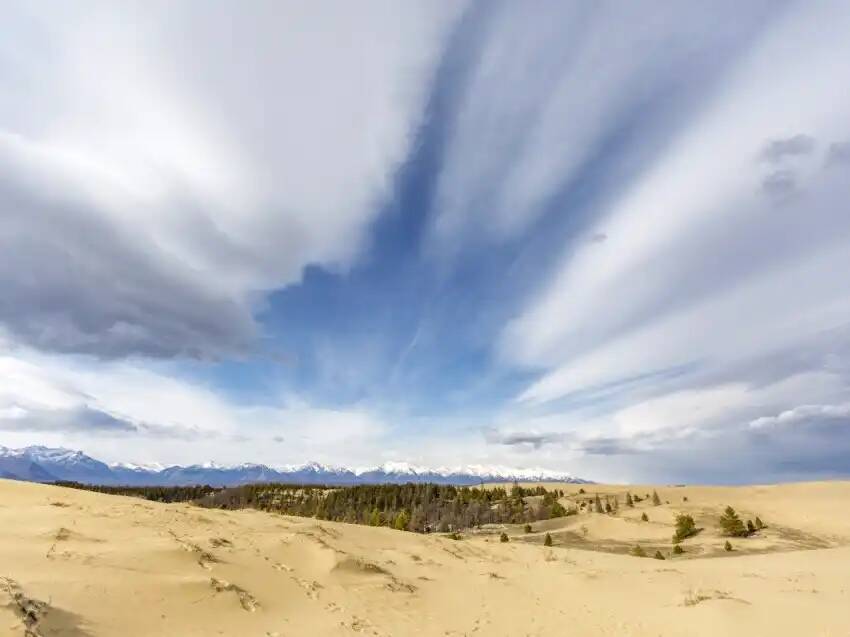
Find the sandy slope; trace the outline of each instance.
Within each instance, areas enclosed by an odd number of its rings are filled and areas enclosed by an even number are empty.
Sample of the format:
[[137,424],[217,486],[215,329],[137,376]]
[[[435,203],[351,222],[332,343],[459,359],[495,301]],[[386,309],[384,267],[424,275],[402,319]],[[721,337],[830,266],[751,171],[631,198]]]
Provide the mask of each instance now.
[[[32,611],[31,635],[170,635],[286,636],[355,634],[388,635],[850,635],[850,483],[817,483],[745,488],[658,488],[660,496],[671,504],[622,509],[617,517],[589,514],[535,524],[531,535],[511,527],[512,542],[503,545],[489,531],[460,540],[250,512],[205,511],[188,505],[167,505],[39,485],[0,481],[0,635],[26,635],[23,616]],[[669,552],[674,512],[689,510],[707,530],[684,543],[686,555],[662,561],[620,554],[637,542]],[[735,541],[736,551],[728,555],[713,527],[719,509],[730,502],[746,517],[760,515],[770,527],[756,537]],[[587,492],[624,493],[624,487],[593,487]],[[556,547],[542,547],[545,529],[552,533]],[[634,493],[651,492],[651,487],[628,487]],[[577,485],[562,485],[569,494],[576,494]],[[645,510],[651,521],[639,520]]]

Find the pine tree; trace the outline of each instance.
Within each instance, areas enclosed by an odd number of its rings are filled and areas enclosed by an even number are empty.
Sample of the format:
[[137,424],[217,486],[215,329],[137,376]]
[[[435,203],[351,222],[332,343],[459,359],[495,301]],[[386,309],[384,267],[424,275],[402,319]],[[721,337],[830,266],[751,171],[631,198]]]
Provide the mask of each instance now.
[[747,534],[746,528],[736,512],[731,506],[727,506],[723,514],[720,519],[720,525],[724,535],[732,537],[741,537]]
[[662,503],[656,491],[653,491],[652,498],[652,502],[653,506],[658,506]]
[[410,517],[406,511],[402,510],[397,514],[393,523],[393,527],[397,530],[405,530],[410,522]]
[[648,523],[649,519],[646,513],[644,511],[641,516],[641,520]]
[[678,543],[685,539],[698,533],[694,520],[690,515],[681,514],[676,516],[676,526],[673,538],[673,543]]
[[734,549],[733,548],[730,542],[727,540],[725,543],[724,547],[725,551],[730,552]]
[[544,541],[544,546],[551,547],[553,543],[551,536],[547,531]]
[[369,526],[381,526],[381,515],[378,509],[374,508],[369,518]]

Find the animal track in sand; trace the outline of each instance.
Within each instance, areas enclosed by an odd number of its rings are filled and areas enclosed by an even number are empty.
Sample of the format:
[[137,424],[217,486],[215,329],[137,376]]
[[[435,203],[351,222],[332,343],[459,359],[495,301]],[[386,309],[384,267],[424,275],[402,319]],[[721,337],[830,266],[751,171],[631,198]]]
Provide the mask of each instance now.
[[260,606],[255,597],[242,588],[226,581],[215,578],[210,578],[210,584],[216,593],[227,592],[232,592],[236,594],[243,609],[249,612],[255,612]]
[[681,605],[688,607],[695,606],[703,602],[713,600],[728,600],[746,604],[750,604],[745,600],[733,597],[728,592],[717,590],[688,590],[684,595]]
[[180,546],[185,551],[196,554],[198,558],[198,565],[207,570],[213,570],[211,565],[219,562],[218,558],[210,552],[205,550],[196,544],[180,537],[173,531],[169,529],[168,532]]
[[323,586],[316,581],[308,581],[292,575],[292,580],[297,583],[300,587],[304,589],[309,598],[315,601],[319,600],[319,591]]
[[85,637],[89,634],[80,628],[80,618],[74,614],[52,606],[50,604],[28,596],[24,592],[16,581],[10,578],[0,576],[0,591],[6,591],[13,612],[20,621],[24,629],[24,637],[46,637],[50,635],[62,635],[66,637]]
[[42,633],[40,632],[39,625],[49,610],[49,604],[26,596],[15,581],[9,578],[0,577],[0,581],[8,596],[14,611],[21,621],[25,629],[24,633],[26,637],[41,637]]
[[225,538],[221,537],[213,537],[209,539],[209,543],[215,548],[224,547],[232,547],[233,543],[229,540]]

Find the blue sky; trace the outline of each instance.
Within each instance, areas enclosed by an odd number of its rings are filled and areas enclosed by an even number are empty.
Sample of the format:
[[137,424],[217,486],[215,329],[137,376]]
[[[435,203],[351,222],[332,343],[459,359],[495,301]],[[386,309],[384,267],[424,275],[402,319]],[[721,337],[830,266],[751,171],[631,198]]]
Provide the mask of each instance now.
[[475,463],[566,470],[592,479],[732,482],[819,478],[850,474],[850,211],[850,43],[850,8],[841,2],[657,3],[474,3],[250,3],[241,6],[182,3],[7,3],[0,39],[0,77],[7,97],[0,105],[0,445],[48,444],[75,447],[110,461],[295,463],[312,460],[358,467],[403,460],[434,467]]

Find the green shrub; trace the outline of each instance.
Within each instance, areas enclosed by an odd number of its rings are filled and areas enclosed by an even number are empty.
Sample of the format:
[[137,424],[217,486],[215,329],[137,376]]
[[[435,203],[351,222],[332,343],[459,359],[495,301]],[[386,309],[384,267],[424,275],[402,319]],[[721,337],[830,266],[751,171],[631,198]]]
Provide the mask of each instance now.
[[747,520],[746,526],[747,528],[747,532],[748,534],[752,534],[756,532],[756,528],[752,520]]
[[730,552],[734,549],[733,548],[730,542],[727,540],[725,543],[724,547],[725,551]]
[[677,555],[683,554],[685,552],[684,551],[680,544],[676,544],[673,548],[673,553]]
[[524,532],[526,533],[530,533],[532,532],[532,528],[530,524],[525,524],[524,528]]
[[545,536],[544,542],[544,546],[551,547],[553,543],[551,535],[547,532]]
[[630,493],[628,492],[627,491],[626,498],[626,504],[629,508],[634,506],[634,502]]
[[664,560],[665,558],[661,552],[659,551],[661,550],[657,550],[654,556],[653,555],[654,559],[660,560]]
[[649,519],[646,513],[644,511],[641,516],[641,520],[645,522],[649,521]]
[[727,506],[719,521],[723,535],[731,537],[742,537],[747,535],[747,531],[739,516],[731,506]]
[[552,505],[550,511],[550,518],[565,517],[568,513],[564,506],[559,503],[560,502],[555,501]]
[[500,542],[505,543],[509,542],[509,538],[507,534],[504,532],[502,532],[500,536]]
[[689,515],[681,514],[676,516],[676,525],[673,537],[673,542],[678,543],[687,538],[697,534],[699,531],[695,525],[694,519]]
[[644,550],[640,545],[636,545],[631,551],[631,554],[636,557],[646,557],[646,554]]
[[653,491],[652,498],[652,502],[653,506],[658,506],[662,503],[656,491]]

